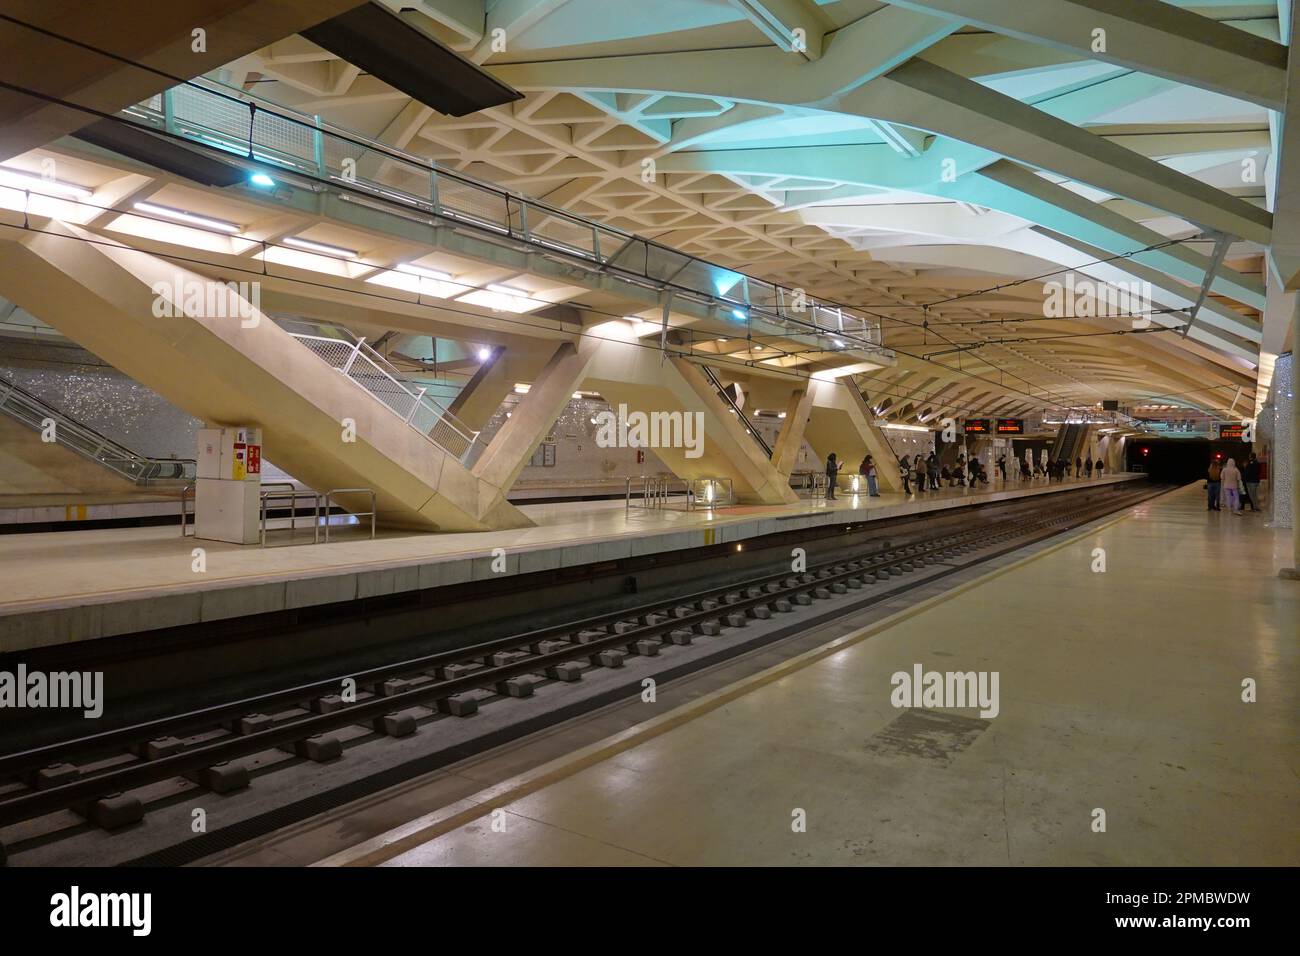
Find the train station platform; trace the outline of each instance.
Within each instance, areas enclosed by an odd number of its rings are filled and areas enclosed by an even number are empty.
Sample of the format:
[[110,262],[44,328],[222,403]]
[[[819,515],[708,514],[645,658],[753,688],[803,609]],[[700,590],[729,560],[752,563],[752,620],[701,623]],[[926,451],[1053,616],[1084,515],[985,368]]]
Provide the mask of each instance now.
[[[844,865],[877,864],[1073,865],[1297,865],[1295,777],[1300,758],[1293,690],[1299,678],[1300,587],[1275,575],[1289,561],[1290,533],[1270,530],[1260,516],[1207,513],[1199,483],[1135,506],[960,586],[544,764],[322,861],[323,865]],[[997,673],[996,715],[982,719],[977,708],[895,707],[893,675],[916,670]],[[1254,702],[1244,702],[1246,681],[1254,683]]]
[[[877,520],[1141,480],[1145,475],[1121,473],[1060,482],[998,483],[976,489],[957,487],[922,494],[842,495],[834,502],[818,498],[785,505],[747,505],[688,511],[681,502],[662,509],[626,508],[623,500],[521,505],[536,527],[475,533],[382,532],[373,541],[355,527],[332,527],[330,544],[312,544],[311,522],[299,519],[296,543],[266,547],[244,547],[180,536],[179,525],[6,535],[0,541],[0,578],[7,584],[0,599],[0,654],[61,644],[464,583],[493,576],[494,549],[504,550],[505,575],[581,566],[641,555],[689,549],[819,526]],[[204,571],[196,571],[194,548],[203,548]]]

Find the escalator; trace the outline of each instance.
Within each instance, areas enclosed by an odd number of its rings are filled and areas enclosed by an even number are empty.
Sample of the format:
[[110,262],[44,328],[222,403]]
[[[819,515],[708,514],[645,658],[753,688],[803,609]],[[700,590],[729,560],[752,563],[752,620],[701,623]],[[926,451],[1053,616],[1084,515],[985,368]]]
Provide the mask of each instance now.
[[45,401],[8,381],[0,380],[0,412],[9,419],[40,435],[41,443],[64,449],[100,466],[118,478],[140,487],[155,487],[181,484],[195,478],[195,462],[191,459],[168,459],[143,456],[71,417]]
[[772,459],[773,451],[747,417],[727,387],[722,384],[712,367],[704,364],[699,364],[710,384],[717,390],[718,396],[735,415],[762,450],[768,459]]

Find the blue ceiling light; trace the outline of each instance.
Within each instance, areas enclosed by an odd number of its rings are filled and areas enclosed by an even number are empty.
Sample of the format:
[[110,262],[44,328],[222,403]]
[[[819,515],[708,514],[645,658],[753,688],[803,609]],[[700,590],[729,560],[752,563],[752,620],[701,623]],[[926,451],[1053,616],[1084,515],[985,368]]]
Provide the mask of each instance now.
[[746,321],[748,317],[746,311],[740,308],[733,308],[732,314],[738,321]]
[[249,182],[253,185],[260,187],[267,188],[274,187],[276,184],[272,178],[264,173],[256,172],[249,175]]

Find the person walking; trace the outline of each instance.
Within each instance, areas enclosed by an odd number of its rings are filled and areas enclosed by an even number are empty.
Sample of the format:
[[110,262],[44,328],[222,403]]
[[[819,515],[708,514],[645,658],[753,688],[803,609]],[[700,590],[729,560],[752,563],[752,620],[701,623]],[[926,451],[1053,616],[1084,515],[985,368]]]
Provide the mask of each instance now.
[[1258,513],[1260,500],[1259,498],[1260,464],[1255,453],[1251,453],[1243,470],[1243,479],[1245,487],[1247,503],[1250,504],[1252,512]]
[[827,488],[825,496],[827,500],[835,500],[835,491],[839,472],[843,464],[838,462],[836,453],[832,452],[828,456],[826,464]]
[[1241,497],[1242,483],[1242,474],[1235,461],[1232,457],[1228,457],[1223,466],[1221,473],[1224,500],[1233,514],[1240,517],[1243,513]]
[[1211,460],[1207,473],[1207,510],[1221,511],[1220,500],[1222,468],[1217,458]]

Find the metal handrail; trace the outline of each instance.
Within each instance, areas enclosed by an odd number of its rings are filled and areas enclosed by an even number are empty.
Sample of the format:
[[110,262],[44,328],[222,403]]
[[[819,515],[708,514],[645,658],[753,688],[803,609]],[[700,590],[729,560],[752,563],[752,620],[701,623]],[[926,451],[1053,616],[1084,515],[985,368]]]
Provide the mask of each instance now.
[[401,373],[361,338],[351,341],[344,338],[308,334],[289,331],[291,335],[321,359],[362,388],[429,441],[463,463],[467,462],[481,433],[464,426],[450,411],[428,395],[425,387],[415,388],[401,377]]
[[[733,505],[735,501],[733,480],[729,477],[706,477],[691,479],[687,502],[688,510],[695,510],[701,507],[700,502],[702,498],[705,502],[704,508],[711,509]],[[718,498],[717,489],[725,484],[727,493],[725,499]],[[707,490],[707,494],[702,494],[696,489],[701,487]]]
[[343,494],[368,494],[371,502],[370,512],[349,512],[354,517],[370,517],[370,538],[374,540],[376,532],[377,506],[377,496],[371,488],[337,488],[326,492],[324,496],[324,509],[325,523],[324,540],[327,545],[329,540],[331,497]]
[[[0,410],[19,422],[39,432],[44,430],[46,419],[55,422],[54,434],[55,443],[105,467],[122,477],[137,484],[146,485],[153,481],[193,479],[196,466],[194,459],[152,458],[138,454],[77,420],[11,382],[0,380]],[[172,470],[174,474],[163,475],[164,470]]]
[[740,422],[754,439],[768,458],[772,457],[773,453],[772,449],[763,438],[743,411],[741,407],[731,396],[720,380],[715,371],[709,364],[700,364],[707,378],[716,390],[718,395],[737,417]]
[[[269,509],[268,504],[270,500],[290,500],[290,532],[296,531],[296,522],[297,500],[302,499],[313,499],[313,544],[319,543],[321,498],[319,494],[313,491],[299,489],[290,482],[272,482],[263,484],[263,488],[280,488],[288,490],[270,491],[262,491],[259,497],[260,511],[260,524],[259,547],[266,547]],[[328,521],[328,510],[325,519]]]
[[[737,312],[737,318],[758,317],[804,334],[831,338],[828,350],[851,348],[884,353],[880,324],[840,304],[811,298],[801,289],[790,288],[679,252],[672,248],[437,165],[431,161],[203,77],[168,90],[117,114],[124,119],[165,135],[241,157],[259,168],[283,171],[321,181],[348,197],[356,193],[539,246],[598,264],[600,269],[624,274],[663,289],[672,288]],[[379,175],[392,166],[421,183],[417,192],[366,175],[368,165]]]
[[193,496],[196,491],[196,481],[192,481],[185,485],[180,496],[180,516],[181,520],[180,525],[182,538],[188,536],[187,529],[187,516],[186,503],[187,497]]

